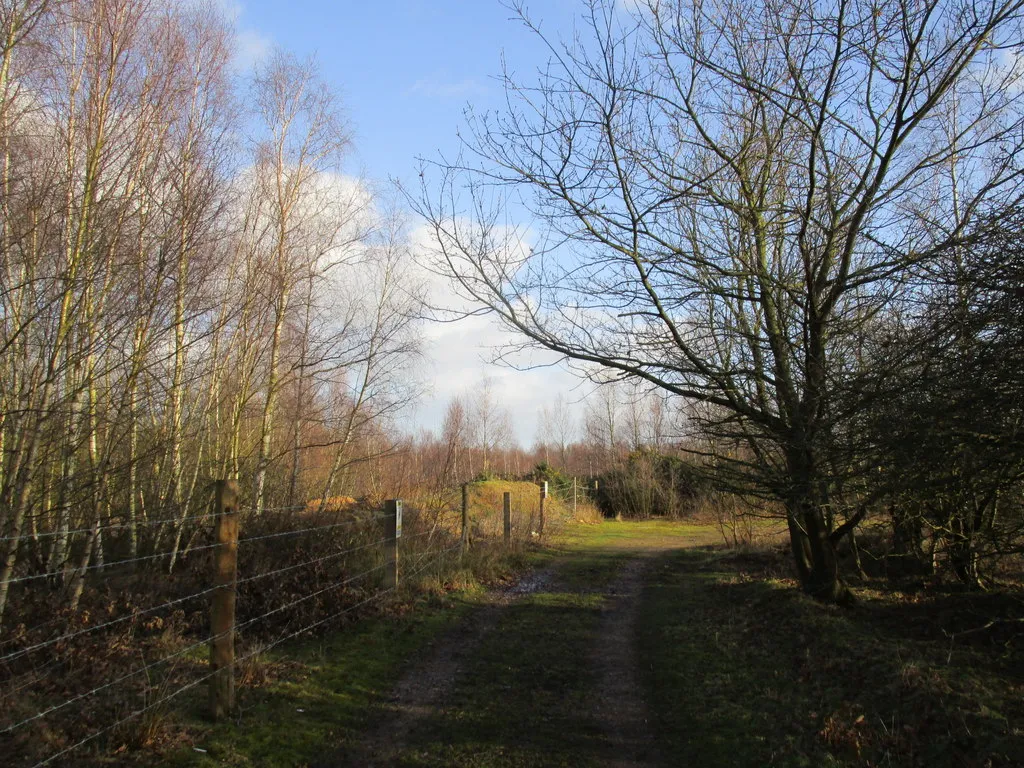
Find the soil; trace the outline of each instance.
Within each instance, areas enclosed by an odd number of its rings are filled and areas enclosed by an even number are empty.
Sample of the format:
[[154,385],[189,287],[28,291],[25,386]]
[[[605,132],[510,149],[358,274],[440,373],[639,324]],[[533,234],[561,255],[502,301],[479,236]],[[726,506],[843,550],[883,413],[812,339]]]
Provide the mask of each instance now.
[[601,724],[610,745],[605,763],[610,768],[629,768],[660,765],[655,739],[650,729],[647,702],[641,694],[636,646],[636,623],[640,593],[652,561],[652,551],[628,562],[608,590],[608,600],[605,605],[598,639],[592,650],[591,660],[597,675],[598,687],[594,694],[594,718]]

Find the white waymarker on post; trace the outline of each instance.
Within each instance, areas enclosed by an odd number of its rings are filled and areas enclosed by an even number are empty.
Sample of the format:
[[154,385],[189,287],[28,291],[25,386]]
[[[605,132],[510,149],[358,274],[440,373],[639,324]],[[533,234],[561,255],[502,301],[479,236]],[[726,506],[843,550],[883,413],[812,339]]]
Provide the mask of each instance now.
[[539,512],[539,534],[543,536],[545,521],[545,500],[548,495],[548,481],[542,481],[540,489]]
[[385,501],[385,534],[386,542],[384,546],[385,552],[385,588],[398,588],[398,556],[397,543],[402,531],[402,502],[399,498]]

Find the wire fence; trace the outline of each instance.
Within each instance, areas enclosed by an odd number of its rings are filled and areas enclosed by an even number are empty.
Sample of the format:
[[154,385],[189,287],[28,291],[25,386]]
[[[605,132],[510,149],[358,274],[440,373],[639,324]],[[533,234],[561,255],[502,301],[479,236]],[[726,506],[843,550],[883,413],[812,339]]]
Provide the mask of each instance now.
[[[388,501],[383,510],[346,510],[343,516],[311,518],[288,513],[324,511],[322,504],[263,507],[259,514],[220,492],[210,513],[69,529],[0,539],[0,543],[14,544],[43,537],[96,536],[97,530],[124,532],[131,525],[151,526],[213,523],[188,534],[200,541],[134,557],[92,563],[74,571],[73,576],[88,584],[89,607],[64,612],[28,628],[21,622],[0,639],[0,746],[11,766],[39,766],[74,763],[85,765],[109,761],[102,748],[110,734],[207,682],[211,687],[212,715],[234,708],[234,670],[280,645],[389,597],[433,568],[456,562],[449,557],[470,547],[470,517],[464,492],[462,510],[447,508],[403,516],[401,501]],[[67,582],[68,569],[43,568],[8,579],[31,597],[37,591],[41,600],[55,578]],[[138,571],[139,565],[182,557],[187,552],[188,567],[176,573]],[[146,602],[132,598],[131,578],[139,580],[139,594],[166,598]],[[229,698],[218,701],[226,680],[230,680]],[[230,603],[230,616],[219,613]],[[111,605],[100,611],[105,597]]]

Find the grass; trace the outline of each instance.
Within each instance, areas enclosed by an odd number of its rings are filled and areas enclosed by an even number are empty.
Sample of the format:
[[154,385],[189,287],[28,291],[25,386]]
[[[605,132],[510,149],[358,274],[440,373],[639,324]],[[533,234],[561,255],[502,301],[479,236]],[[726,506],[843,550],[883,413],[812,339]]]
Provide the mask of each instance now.
[[506,768],[533,766],[583,766],[603,764],[610,750],[604,734],[592,718],[590,702],[596,683],[590,657],[594,644],[599,641],[599,630],[606,589],[624,562],[636,556],[638,548],[715,536],[711,529],[674,523],[610,523],[571,527],[532,557],[536,567],[557,566],[556,574],[548,586],[521,598],[504,611],[498,624],[484,639],[447,698],[445,707],[417,724],[403,749],[390,764],[402,766],[457,766],[482,765]]
[[[513,766],[594,764],[606,745],[587,713],[587,701],[594,684],[588,654],[596,638],[606,586],[639,545],[698,536],[714,537],[714,530],[676,524],[611,523],[570,527],[543,547],[527,550],[525,557],[534,568],[557,567],[557,576],[547,587],[521,598],[501,612],[497,625],[484,637],[446,699],[446,707],[417,723],[393,764],[412,766],[474,765]],[[282,646],[267,657],[270,684],[244,691],[237,722],[209,725],[196,714],[186,724],[192,740],[163,764],[170,766],[299,766],[316,764],[336,749],[359,744],[360,738],[388,713],[388,693],[405,670],[422,659],[432,641],[482,607],[480,587],[447,594],[438,593],[407,604],[404,610],[363,620],[325,638]]]
[[[271,650],[236,671],[240,681],[238,711],[234,720],[214,725],[205,720],[204,686],[200,686],[184,708],[179,708],[173,726],[182,747],[167,754],[161,764],[169,766],[304,766],[324,757],[332,746],[356,739],[371,722],[373,709],[386,697],[402,673],[421,658],[430,641],[454,627],[479,606],[489,584],[507,582],[527,566],[521,547],[507,553],[502,547],[477,546],[461,566],[449,567],[438,573],[428,569],[388,601],[375,604],[343,628],[317,638],[295,639]],[[151,754],[138,756],[147,766],[155,760]]]
[[[724,551],[715,527],[663,522],[572,525],[540,547],[522,550],[524,562],[551,575],[537,590],[498,610],[443,689],[442,704],[410,719],[386,764],[407,767],[472,766],[585,766],[605,763],[613,748],[594,717],[593,698],[598,685],[591,652],[601,640],[602,609],[621,566],[644,550],[657,550],[638,609],[637,654],[655,735],[667,764],[730,766],[955,766],[999,768],[1024,764],[1024,664],[1017,625],[973,632],[991,616],[1012,615],[1019,595],[965,595],[952,592],[900,592],[877,581],[861,588],[857,606],[841,609],[814,602],[795,588],[784,553],[768,550]],[[461,590],[445,591],[441,586],[322,639],[293,643],[268,656],[268,684],[244,692],[238,721],[211,726],[194,717],[187,723],[193,741],[165,763],[171,766],[308,766],[346,764],[330,755],[361,755],[359,746],[390,735],[367,737],[399,712],[387,696],[404,672],[429,657],[431,644],[461,623],[471,624],[488,601],[469,578]]]
[[372,706],[386,694],[405,668],[429,641],[461,620],[474,606],[474,593],[464,593],[456,597],[430,597],[398,614],[364,618],[350,627],[320,639],[293,642],[274,650],[262,662],[267,668],[264,672],[275,682],[241,691],[237,719],[212,726],[204,722],[196,709],[185,723],[191,736],[189,745],[170,756],[163,764],[169,766],[304,766],[323,756],[328,747],[353,739],[367,727]]
[[592,765],[590,753],[599,738],[586,718],[586,699],[591,686],[586,648],[592,640],[600,614],[601,596],[548,591],[532,595],[509,608],[494,631],[487,637],[447,699],[445,708],[419,723],[393,765],[410,766],[486,765],[491,766]]
[[[728,766],[1007,766],[1024,764],[1021,693],[1024,689],[1024,665],[1019,640],[994,645],[977,637],[951,645],[947,628],[956,620],[942,612],[943,597],[903,594],[876,587],[862,590],[860,603],[850,610],[823,606],[801,594],[790,580],[773,575],[773,554],[734,554],[709,550],[676,552],[664,558],[644,593],[639,631],[640,657],[649,660],[643,671],[663,748],[682,764]],[[963,620],[964,601],[954,613]]]

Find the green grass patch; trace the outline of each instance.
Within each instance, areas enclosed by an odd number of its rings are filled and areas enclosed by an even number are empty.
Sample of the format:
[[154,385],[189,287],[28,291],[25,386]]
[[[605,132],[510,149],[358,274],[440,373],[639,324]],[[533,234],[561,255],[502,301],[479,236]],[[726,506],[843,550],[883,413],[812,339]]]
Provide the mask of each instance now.
[[366,727],[372,707],[386,695],[404,670],[430,640],[449,629],[477,607],[471,594],[455,598],[429,598],[403,615],[370,617],[322,638],[293,642],[272,650],[257,662],[263,669],[248,670],[249,676],[268,676],[273,682],[240,690],[238,715],[233,721],[212,725],[204,722],[196,711],[186,724],[191,742],[161,763],[168,766],[278,766],[291,768],[311,764],[333,748],[353,739]]
[[596,525],[572,526],[530,556],[535,567],[558,565],[550,586],[522,598],[505,610],[498,625],[485,637],[442,709],[416,725],[403,751],[392,762],[401,766],[493,766],[497,768],[524,768],[530,766],[584,766],[605,764],[613,749],[592,716],[591,698],[596,684],[591,657],[598,635],[606,589],[624,563],[646,547],[689,544],[710,539],[717,533],[706,527],[673,522],[606,522]]
[[710,550],[677,552],[662,558],[643,594],[639,631],[640,658],[663,752],[684,765],[747,766],[1007,766],[1024,764],[1021,696],[1024,667],[1019,641],[1003,645],[958,643],[953,650],[937,610],[936,598],[865,590],[858,605],[848,610],[822,605],[803,595],[790,580],[764,578],[766,555],[721,553]]
[[[440,711],[417,723],[404,750],[392,762],[402,766],[488,765],[498,768],[528,766],[588,766],[596,763],[603,737],[588,717],[588,696],[594,683],[588,655],[599,625],[603,596],[597,592],[545,591],[526,596],[505,610],[498,625],[485,637]],[[585,572],[606,582],[618,563],[609,558]]]

